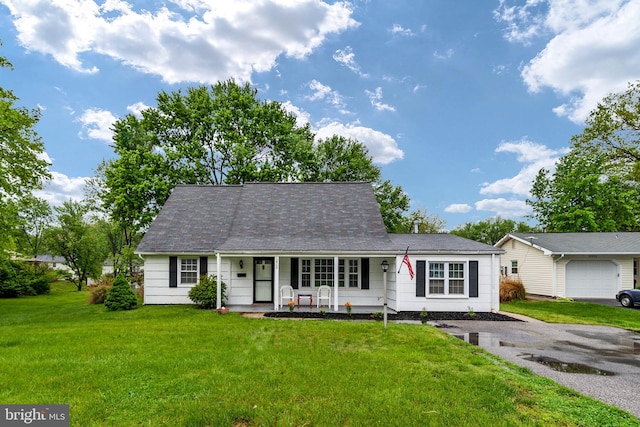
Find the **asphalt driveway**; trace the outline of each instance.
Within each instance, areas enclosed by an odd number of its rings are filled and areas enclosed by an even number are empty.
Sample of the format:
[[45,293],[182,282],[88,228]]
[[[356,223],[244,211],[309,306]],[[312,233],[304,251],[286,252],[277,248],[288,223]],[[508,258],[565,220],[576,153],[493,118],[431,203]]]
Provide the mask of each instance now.
[[[555,324],[546,323],[525,317],[526,322],[452,321],[442,321],[437,323],[443,330],[482,348],[510,362],[529,369],[536,374],[547,377],[562,385],[609,404],[629,411],[640,419],[640,397],[638,392],[640,385],[640,335],[623,329],[603,326]],[[504,314],[515,317],[509,313]]]

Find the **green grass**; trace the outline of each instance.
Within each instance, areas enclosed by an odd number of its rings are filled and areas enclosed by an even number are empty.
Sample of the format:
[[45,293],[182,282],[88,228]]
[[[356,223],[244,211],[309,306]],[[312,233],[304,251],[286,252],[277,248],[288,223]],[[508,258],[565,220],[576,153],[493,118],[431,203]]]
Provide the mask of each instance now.
[[514,301],[509,303],[501,303],[500,307],[502,311],[520,314],[551,323],[582,324],[604,325],[622,328],[640,333],[640,310],[632,309],[626,309],[598,304],[582,302],[552,301]]
[[627,413],[581,395],[502,360],[430,326],[390,323],[385,331],[380,322],[330,321],[303,321],[245,318],[236,313],[225,315],[183,306],[145,306],[128,312],[107,312],[104,306],[87,305],[88,293],[74,291],[71,286],[57,285],[49,295],[0,301],[0,403],[70,404],[71,426],[120,426],[139,425],[160,426],[357,426],[386,425],[411,426],[530,426],[614,426],[639,425],[638,419]]

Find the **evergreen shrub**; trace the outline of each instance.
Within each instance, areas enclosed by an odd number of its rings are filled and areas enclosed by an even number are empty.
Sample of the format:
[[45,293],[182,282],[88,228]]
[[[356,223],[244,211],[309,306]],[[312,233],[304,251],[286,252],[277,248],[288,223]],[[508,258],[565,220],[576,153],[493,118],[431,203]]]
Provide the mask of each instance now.
[[108,311],[129,310],[137,308],[137,297],[129,284],[122,274],[119,274],[115,279],[111,288],[108,292],[104,303]]

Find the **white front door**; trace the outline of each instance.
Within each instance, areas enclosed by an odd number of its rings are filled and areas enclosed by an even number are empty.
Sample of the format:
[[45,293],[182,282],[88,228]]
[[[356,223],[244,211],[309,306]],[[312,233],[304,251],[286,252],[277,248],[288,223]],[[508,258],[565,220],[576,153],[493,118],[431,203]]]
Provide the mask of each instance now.
[[273,272],[274,258],[254,258],[254,303],[268,303],[273,302]]

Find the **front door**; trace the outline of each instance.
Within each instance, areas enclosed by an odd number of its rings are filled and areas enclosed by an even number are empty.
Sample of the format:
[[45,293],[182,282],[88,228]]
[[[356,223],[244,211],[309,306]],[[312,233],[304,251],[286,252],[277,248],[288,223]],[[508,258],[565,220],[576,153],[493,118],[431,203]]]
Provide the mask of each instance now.
[[273,272],[274,258],[254,258],[254,303],[269,303],[273,302]]

